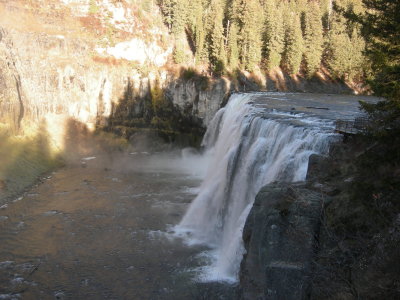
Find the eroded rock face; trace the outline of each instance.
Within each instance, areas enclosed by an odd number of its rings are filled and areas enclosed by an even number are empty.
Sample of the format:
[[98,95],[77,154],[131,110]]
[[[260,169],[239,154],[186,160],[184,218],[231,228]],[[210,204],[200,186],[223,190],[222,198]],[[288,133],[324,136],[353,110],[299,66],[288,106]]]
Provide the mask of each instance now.
[[[67,115],[87,124],[94,123],[97,116],[109,113],[113,96],[117,96],[117,90],[123,88],[124,82],[124,77],[117,76],[109,67],[97,66],[88,62],[87,54],[89,50],[86,45],[78,40],[70,40],[57,36],[52,36],[35,33],[24,33],[13,30],[2,29],[4,39],[0,43],[0,63],[6,88],[1,90],[0,94],[3,100],[0,105],[3,113],[2,120],[5,124],[9,120],[20,114],[23,106],[24,114],[22,122],[37,122],[50,113]],[[99,94],[103,95],[100,103]],[[22,101],[22,108],[18,105]]]
[[271,184],[263,187],[257,195],[252,209],[247,219],[243,234],[244,243],[247,252],[242,262],[240,273],[241,299],[305,299],[310,292],[311,261],[314,255],[319,228],[321,210],[323,199],[320,193],[307,189],[303,183],[299,184]]
[[84,40],[72,39],[62,36],[52,36],[47,34],[22,32],[1,28],[2,39],[0,43],[0,105],[1,109],[0,122],[11,124],[16,129],[28,123],[37,123],[49,114],[55,114],[71,117],[91,127],[98,125],[106,125],[115,112],[115,108],[120,105],[125,93],[130,83],[132,92],[131,102],[126,104],[125,110],[135,111],[139,113],[144,110],[143,99],[150,94],[150,90],[156,84],[163,89],[175,108],[188,117],[193,117],[200,120],[199,125],[205,127],[226,98],[230,90],[230,84],[222,80],[212,82],[206,89],[198,86],[194,80],[177,79],[164,71],[153,72],[145,76],[128,65],[97,62],[92,59],[91,48]]

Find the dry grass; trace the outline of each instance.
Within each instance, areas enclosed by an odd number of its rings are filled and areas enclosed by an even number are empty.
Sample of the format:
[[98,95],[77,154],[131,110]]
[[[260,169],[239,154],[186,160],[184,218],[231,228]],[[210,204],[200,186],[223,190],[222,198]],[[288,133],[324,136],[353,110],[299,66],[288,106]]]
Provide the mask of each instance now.
[[78,18],[74,17],[70,9],[64,6],[60,7],[60,1],[47,0],[45,4],[27,0],[9,0],[5,3],[0,3],[0,26],[22,32],[28,32],[43,33],[49,35],[62,35],[71,38],[80,39],[84,39],[89,42],[98,39],[98,36],[84,27]]
[[123,60],[117,59],[113,57],[109,57],[94,55],[93,57],[92,55],[92,60],[97,63],[106,64],[104,65],[115,66],[120,65],[125,61]]

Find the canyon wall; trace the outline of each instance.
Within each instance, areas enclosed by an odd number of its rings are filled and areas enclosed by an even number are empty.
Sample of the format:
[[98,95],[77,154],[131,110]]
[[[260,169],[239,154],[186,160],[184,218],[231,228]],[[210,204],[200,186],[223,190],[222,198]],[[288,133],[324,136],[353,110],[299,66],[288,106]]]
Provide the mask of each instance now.
[[[0,88],[1,121],[11,125],[13,130],[19,130],[30,122],[37,122],[49,115],[61,115],[71,117],[93,128],[98,124],[107,125],[107,120],[112,117],[113,109],[118,106],[128,88],[131,98],[137,100],[137,108],[131,108],[138,111],[142,105],[138,102],[149,94],[151,86],[157,84],[163,89],[171,102],[184,113],[200,119],[200,126],[206,126],[214,114],[220,107],[230,89],[229,81],[221,80],[215,81],[205,88],[198,87],[195,79],[191,80],[179,79],[163,70],[149,72],[146,76],[127,65],[116,65],[92,61],[90,53],[91,49],[84,41],[68,39],[64,37],[33,33],[21,32],[1,28],[0,53]],[[136,103],[130,103],[133,107]]]
[[[228,80],[212,80],[201,86],[196,82],[196,78],[180,78],[179,67],[169,67],[169,61],[174,41],[168,41],[168,33],[163,24],[144,25],[138,14],[138,8],[124,2],[96,1],[96,8],[91,8],[89,1],[54,1],[41,2],[39,7],[18,5],[19,1],[10,1],[5,4],[0,3],[0,14],[5,17],[0,23],[0,121],[9,125],[14,132],[18,131],[51,115],[71,117],[91,128],[98,126],[106,126],[119,106],[128,105],[124,110],[133,110],[139,116],[143,107],[143,99],[151,95],[151,88],[160,88],[166,95],[165,100],[186,115],[198,119],[198,125],[204,127],[220,107],[231,87]],[[158,8],[145,17],[161,20]],[[133,100],[128,103],[120,104],[127,97]],[[112,37],[107,31],[110,27],[113,31]],[[96,9],[96,14],[89,11]],[[9,13],[15,18],[7,17]]]

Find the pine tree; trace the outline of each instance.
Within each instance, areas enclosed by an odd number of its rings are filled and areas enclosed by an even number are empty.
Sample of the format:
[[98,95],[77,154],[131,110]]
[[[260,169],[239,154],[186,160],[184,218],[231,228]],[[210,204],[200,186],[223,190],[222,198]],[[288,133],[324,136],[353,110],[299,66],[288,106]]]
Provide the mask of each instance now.
[[184,33],[186,22],[187,24],[188,12],[188,6],[186,1],[184,0],[175,0],[174,3],[173,9],[172,24],[172,33],[177,36],[182,35],[180,34]]
[[195,58],[196,64],[198,64],[202,62],[205,58],[207,56],[205,52],[206,52],[206,29],[203,22],[203,17],[204,16],[200,15],[197,18],[196,24],[195,41],[195,45],[196,49]]
[[210,50],[210,60],[214,67],[218,69],[217,72],[221,72],[226,62],[226,55],[225,44],[224,42],[225,40],[223,23],[224,17],[224,7],[225,1],[219,0],[213,0],[212,3],[213,10],[212,17],[213,23],[212,30],[210,34],[211,39]]
[[191,0],[187,5],[187,24],[191,31],[195,33],[196,26],[198,25],[198,21],[197,23],[199,17],[202,18],[203,13],[202,0]]
[[287,69],[290,73],[295,74],[299,72],[302,60],[303,54],[304,43],[302,35],[301,27],[300,16],[291,11],[291,17],[288,22],[286,32],[284,57],[285,65]]
[[[303,59],[305,63],[307,75],[311,78],[320,67],[323,53],[325,63],[335,76],[350,78],[360,73],[363,58],[362,51],[364,47],[359,28],[355,22],[338,18],[332,10],[333,0],[322,0],[316,1],[300,0],[290,1],[267,0],[159,0],[164,16],[165,22],[169,27],[175,38],[174,60],[178,63],[186,62],[185,45],[187,39],[194,54],[196,64],[210,63],[214,70],[221,69],[224,64],[233,69],[239,67],[252,71],[260,62],[262,57],[267,64],[268,70],[282,65],[291,73],[298,73]],[[335,0],[336,3],[347,10],[353,10],[357,13],[362,11],[361,0]],[[324,52],[324,44],[328,47]]]
[[269,1],[266,6],[265,23],[264,44],[265,52],[267,59],[268,63],[267,68],[270,70],[276,67],[279,67],[284,49],[284,41],[285,33],[284,35],[283,16],[283,6],[275,6],[273,1]]
[[173,12],[172,15],[171,32],[173,33],[175,40],[175,45],[173,53],[173,56],[175,63],[180,64],[186,62],[185,46],[186,39],[185,30],[188,18],[188,5],[186,1],[182,0],[171,0]]
[[171,32],[172,28],[173,19],[175,4],[176,6],[176,0],[163,0],[161,3],[161,9],[163,13],[164,17],[164,21],[167,25],[170,32]]
[[364,54],[366,48],[366,44],[364,39],[362,36],[359,28],[356,26],[351,34],[350,41],[351,49],[350,68],[348,71],[349,79],[352,80],[358,75],[362,75],[364,69],[366,58]]
[[182,42],[182,38],[178,39],[176,39],[175,44],[175,46],[173,52],[173,58],[175,63],[177,64],[181,64],[186,62],[186,58],[183,41]]
[[324,31],[325,30],[327,31],[331,29],[330,28],[331,18],[333,10],[333,0],[321,0],[320,4],[322,19]]
[[[400,210],[400,182],[398,174],[400,163],[400,37],[400,0],[363,0],[368,10],[363,16],[355,16],[356,20],[362,24],[367,43],[366,52],[371,61],[375,77],[369,82],[375,93],[386,98],[376,104],[363,103],[362,107],[369,115],[370,125],[367,132],[371,146],[365,150],[358,160],[357,167],[357,174],[353,185],[358,202],[362,201],[365,207],[372,208],[373,216],[379,216],[384,226],[394,226]],[[379,284],[380,293],[378,298],[383,299],[398,298],[398,289],[393,289],[399,276],[398,269],[395,273],[387,268],[383,272],[393,274],[389,280]],[[387,266],[396,265],[398,260],[396,256],[389,256],[385,258]],[[393,252],[397,248],[394,243]],[[365,227],[361,231],[366,232]]]
[[191,15],[190,17],[192,25],[192,30],[194,33],[195,55],[195,64],[199,64],[206,60],[207,56],[208,56],[206,39],[207,33],[207,27],[204,20],[205,18],[204,9],[202,0],[193,0],[192,5]]
[[243,66],[246,70],[253,71],[254,69],[259,63],[261,59],[261,30],[262,20],[259,16],[261,10],[261,6],[259,0],[241,0],[239,7],[239,12],[238,17],[240,26],[239,41],[240,55]]
[[396,99],[400,104],[400,17],[400,2],[397,0],[363,0],[363,2],[369,10],[362,21],[364,32],[367,36],[368,47],[367,48],[367,54],[371,59],[373,64],[373,68],[375,72],[375,80],[371,83],[375,92],[390,99]]
[[238,38],[238,30],[237,25],[234,21],[231,26],[230,25],[228,40],[228,59],[230,69],[234,69],[238,68],[239,64],[239,59]]
[[318,3],[314,2],[310,2],[307,9],[305,19],[305,30],[304,34],[305,46],[305,53],[304,51],[305,58],[307,75],[311,77],[319,70],[321,62],[323,51],[323,29],[320,10]]
[[336,77],[348,80],[352,80],[357,75],[361,73],[364,62],[364,57],[363,52],[365,48],[365,41],[360,37],[359,29],[355,27],[349,35],[347,24],[346,20],[342,16],[335,14],[329,35],[327,63],[332,73]]

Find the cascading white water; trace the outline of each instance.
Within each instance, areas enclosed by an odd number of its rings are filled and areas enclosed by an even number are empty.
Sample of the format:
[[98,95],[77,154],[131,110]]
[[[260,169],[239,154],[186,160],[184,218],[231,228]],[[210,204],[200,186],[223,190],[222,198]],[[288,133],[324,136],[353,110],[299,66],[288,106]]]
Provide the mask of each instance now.
[[[213,119],[204,138],[203,143],[211,157],[209,163],[208,170],[199,192],[181,222],[177,227],[177,231],[189,233],[188,240],[190,244],[206,244],[213,248],[214,259],[212,265],[203,272],[202,280],[211,280],[236,281],[240,263],[244,250],[242,240],[242,232],[246,218],[254,201],[257,192],[266,184],[276,181],[294,182],[304,180],[307,172],[309,156],[314,153],[326,154],[328,150],[330,139],[333,135],[331,130],[323,130],[318,126],[302,125],[295,125],[289,121],[298,117],[287,114],[287,118],[266,118],[265,112],[248,103],[253,94],[234,94],[230,99],[226,107],[220,110]],[[305,123],[310,123],[304,116]]]

